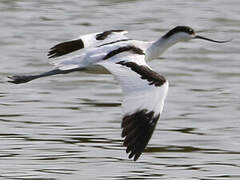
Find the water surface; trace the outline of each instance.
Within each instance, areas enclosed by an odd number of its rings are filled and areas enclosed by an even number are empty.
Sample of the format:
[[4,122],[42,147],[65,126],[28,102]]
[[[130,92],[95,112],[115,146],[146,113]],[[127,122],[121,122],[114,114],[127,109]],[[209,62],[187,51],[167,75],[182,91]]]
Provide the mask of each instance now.
[[[56,1],[2,0],[0,4],[0,48],[1,56],[0,79],[0,179],[35,179],[50,180],[81,179],[196,179],[212,180],[240,179],[240,121],[240,69],[239,48],[240,18],[239,1],[233,0],[207,0],[201,1],[193,0],[182,2],[176,0],[170,1],[144,0],[104,0],[82,1],[72,0],[66,1],[60,0]],[[48,49],[56,43],[74,38],[82,34],[111,29],[125,29],[129,31],[129,37],[144,40],[154,40],[176,25],[189,25],[202,35],[218,39],[226,39],[233,37],[233,41],[227,44],[217,44],[196,40],[186,43],[181,43],[170,49],[163,55],[163,59],[159,59],[149,63],[156,71],[167,77],[170,83],[170,87],[164,111],[146,151],[137,163],[128,159],[122,144],[120,124],[122,115],[121,108],[122,95],[120,87],[111,75],[92,74],[81,72],[41,79],[26,84],[18,85],[10,84],[5,82],[7,76],[12,74],[37,73],[51,69],[46,56]]]

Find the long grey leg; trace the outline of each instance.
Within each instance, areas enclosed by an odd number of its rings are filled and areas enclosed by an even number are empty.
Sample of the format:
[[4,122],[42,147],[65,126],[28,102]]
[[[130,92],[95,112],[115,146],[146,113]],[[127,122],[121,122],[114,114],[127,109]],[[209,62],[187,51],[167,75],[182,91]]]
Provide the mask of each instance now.
[[18,84],[25,83],[33,80],[36,79],[43,77],[44,77],[60,74],[65,74],[70,73],[72,72],[82,70],[79,68],[74,68],[76,69],[66,70],[54,69],[50,71],[42,73],[43,74],[33,75],[17,75],[9,76],[8,78],[12,79],[11,80],[7,81],[11,83]]

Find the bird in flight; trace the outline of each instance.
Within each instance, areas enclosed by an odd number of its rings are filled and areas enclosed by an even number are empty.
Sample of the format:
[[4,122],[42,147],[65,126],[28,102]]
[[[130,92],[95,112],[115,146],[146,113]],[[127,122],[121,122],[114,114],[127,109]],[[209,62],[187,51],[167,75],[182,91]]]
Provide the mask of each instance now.
[[[129,159],[133,158],[136,161],[143,152],[151,137],[162,112],[165,100],[168,90],[168,82],[165,77],[155,72],[146,62],[157,58],[167,49],[177,43],[183,41],[188,41],[192,39],[201,39],[218,43],[224,43],[230,41],[219,41],[210,39],[196,34],[194,30],[187,26],[177,26],[155,41],[142,41],[130,39],[126,35],[128,31],[120,30],[111,30],[103,32],[87,34],[66,42],[59,43],[51,48],[48,53],[48,58],[55,58],[64,57],[51,62],[54,66],[54,69],[37,75],[17,75],[9,76],[9,82],[17,84],[28,82],[38,78],[59,74],[65,74],[77,71],[92,70],[98,71],[103,68],[114,75],[121,85],[123,93],[123,116],[121,125],[122,129],[122,136],[124,140],[123,144],[126,148],[126,152],[129,153]],[[63,56],[76,51],[77,54],[72,56]]]

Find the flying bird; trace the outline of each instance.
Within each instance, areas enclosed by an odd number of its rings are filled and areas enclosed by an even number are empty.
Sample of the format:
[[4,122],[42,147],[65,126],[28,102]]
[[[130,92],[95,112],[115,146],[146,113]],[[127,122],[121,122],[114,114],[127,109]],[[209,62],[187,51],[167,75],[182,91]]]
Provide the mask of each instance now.
[[[188,41],[192,39],[201,39],[218,43],[224,43],[230,41],[219,41],[210,39],[196,34],[194,30],[187,26],[177,26],[155,41],[142,41],[130,39],[126,35],[128,31],[120,30],[112,30],[96,33],[87,34],[66,42],[59,43],[51,48],[48,53],[49,58],[61,58],[51,62],[54,66],[54,69],[37,75],[19,75],[9,76],[9,82],[17,84],[28,82],[38,78],[59,74],[66,74],[71,72],[87,70],[89,69],[97,71],[102,67],[114,75],[121,85],[123,93],[123,115],[121,127],[122,127],[122,136],[124,140],[123,144],[126,148],[126,152],[129,153],[129,159],[133,158],[136,161],[143,152],[151,137],[162,112],[165,100],[168,90],[168,82],[165,77],[155,72],[146,62],[157,58],[167,49],[177,43],[183,41]],[[77,54],[73,56],[63,56],[76,51]]]

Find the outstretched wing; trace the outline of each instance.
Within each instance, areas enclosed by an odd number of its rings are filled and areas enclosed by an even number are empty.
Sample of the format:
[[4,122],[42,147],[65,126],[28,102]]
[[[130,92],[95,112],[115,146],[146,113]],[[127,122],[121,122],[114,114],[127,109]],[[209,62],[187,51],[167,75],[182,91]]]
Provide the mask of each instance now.
[[99,33],[94,33],[88,34],[81,36],[76,39],[69,41],[60,43],[54,46],[49,50],[48,55],[49,58],[53,58],[68,54],[69,53],[85,48],[102,46],[102,45],[116,42],[129,40],[124,34],[128,33],[126,32],[128,31],[120,30],[108,30],[110,31],[106,31]]
[[168,83],[166,79],[162,76],[155,72],[146,64],[144,59],[144,55],[134,54],[135,55],[123,57],[119,60],[113,61],[106,61],[98,63],[108,69],[116,78],[120,83],[122,87],[124,99],[123,102],[123,106],[124,116],[122,120],[122,137],[125,137],[123,145],[127,147],[126,152],[129,153],[129,158],[134,157],[135,162],[139,158],[142,153],[147,145],[152,135],[163,108],[165,98],[167,94],[168,88]]

